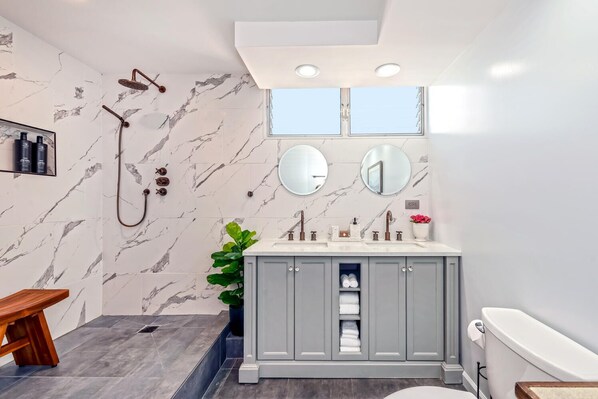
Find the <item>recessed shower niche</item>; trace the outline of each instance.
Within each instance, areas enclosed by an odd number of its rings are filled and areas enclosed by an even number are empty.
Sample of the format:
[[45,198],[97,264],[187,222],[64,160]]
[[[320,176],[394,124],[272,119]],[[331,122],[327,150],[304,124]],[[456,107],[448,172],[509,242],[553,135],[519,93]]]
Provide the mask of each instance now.
[[0,119],[0,172],[46,176],[56,176],[56,136],[55,132],[11,121]]

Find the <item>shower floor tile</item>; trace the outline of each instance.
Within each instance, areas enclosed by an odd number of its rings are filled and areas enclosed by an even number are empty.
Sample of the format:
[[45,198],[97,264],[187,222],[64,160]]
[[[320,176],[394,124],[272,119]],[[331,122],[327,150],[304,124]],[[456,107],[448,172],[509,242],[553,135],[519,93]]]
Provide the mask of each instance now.
[[[22,399],[81,398],[171,398],[187,382],[188,378],[209,353],[213,364],[213,344],[220,345],[219,339],[228,322],[228,314],[222,313],[216,316],[200,315],[166,316],[102,316],[54,341],[61,361],[57,367],[35,366],[16,367],[13,362],[0,368],[0,398]],[[158,325],[158,329],[151,333],[136,333],[146,325]],[[219,363],[225,360],[218,358]],[[216,353],[224,353],[219,349]]]

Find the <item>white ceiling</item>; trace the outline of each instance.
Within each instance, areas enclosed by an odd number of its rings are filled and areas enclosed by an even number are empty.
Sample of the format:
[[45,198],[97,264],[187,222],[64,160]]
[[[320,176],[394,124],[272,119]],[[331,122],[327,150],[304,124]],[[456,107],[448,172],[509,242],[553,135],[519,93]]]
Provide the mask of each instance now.
[[[430,84],[501,10],[508,0],[317,0],[178,0],[174,1],[152,0],[0,0],[0,14],[4,17],[103,73],[121,73],[135,67],[153,73],[245,72],[249,69],[262,87],[327,86],[353,86],[378,84]],[[245,58],[246,66],[234,46],[234,21],[350,21],[376,20],[380,29],[378,44],[369,46],[304,46],[298,51],[296,47],[254,47],[255,53]],[[318,78],[310,81],[300,80],[294,75],[294,67],[303,63],[315,63],[323,70]],[[383,62],[398,62],[403,68],[397,77],[384,80],[375,77],[372,70]]]

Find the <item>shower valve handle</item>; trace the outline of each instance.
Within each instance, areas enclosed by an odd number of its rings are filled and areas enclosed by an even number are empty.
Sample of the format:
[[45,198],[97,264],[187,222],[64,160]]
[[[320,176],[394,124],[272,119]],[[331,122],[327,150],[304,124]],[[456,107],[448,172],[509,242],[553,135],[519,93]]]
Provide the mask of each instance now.
[[169,185],[170,181],[168,177],[159,177],[157,178],[156,179],[156,184],[161,187]]
[[156,189],[156,194],[161,195],[159,196],[163,196],[167,195],[167,189],[163,188],[158,188],[160,189]]
[[156,174],[159,174],[161,176],[165,176],[167,173],[167,169],[163,167],[159,168],[156,168]]

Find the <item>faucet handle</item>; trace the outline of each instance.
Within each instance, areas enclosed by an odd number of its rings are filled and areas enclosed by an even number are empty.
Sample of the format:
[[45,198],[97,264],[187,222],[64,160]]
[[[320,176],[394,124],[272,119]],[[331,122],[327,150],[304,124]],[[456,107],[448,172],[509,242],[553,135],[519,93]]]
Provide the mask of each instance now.
[[396,231],[396,236],[397,241],[401,241],[403,240],[402,236],[403,232],[401,231]]
[[378,241],[379,239],[379,231],[372,231],[373,235],[373,241]]
[[292,230],[291,229],[288,233],[288,241],[293,241],[294,239],[294,231]]
[[315,231],[311,231],[311,241],[316,241],[317,239],[317,232]]

